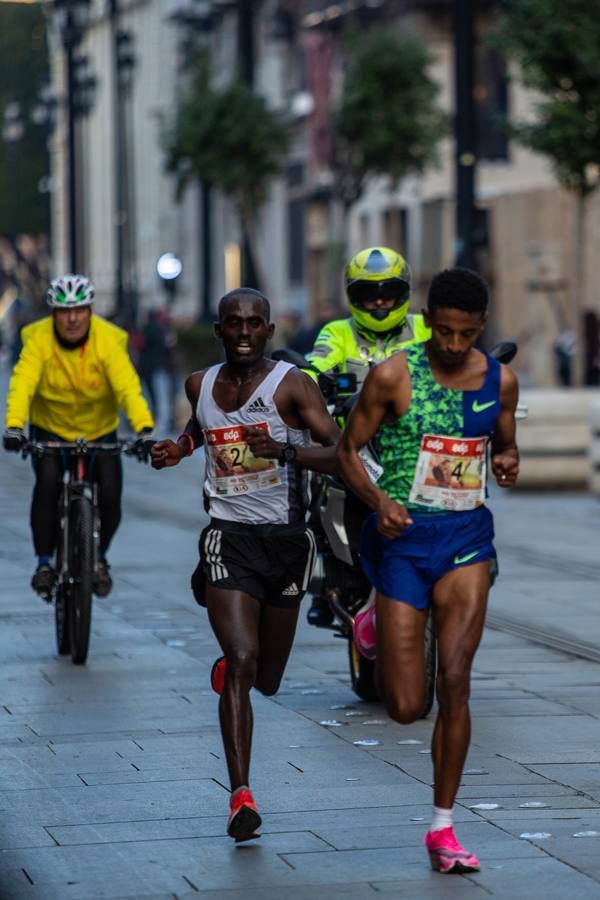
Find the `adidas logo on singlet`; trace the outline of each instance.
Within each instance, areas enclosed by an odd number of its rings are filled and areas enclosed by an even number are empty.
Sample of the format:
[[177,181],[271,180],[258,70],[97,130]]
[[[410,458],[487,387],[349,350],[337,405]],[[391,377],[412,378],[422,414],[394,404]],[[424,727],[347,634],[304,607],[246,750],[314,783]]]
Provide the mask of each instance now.
[[255,412],[260,413],[268,413],[272,411],[272,407],[265,404],[260,395],[256,400],[247,407],[247,412],[251,413]]
[[294,581],[293,583],[283,590],[282,593],[283,596],[297,596],[300,592],[297,585]]

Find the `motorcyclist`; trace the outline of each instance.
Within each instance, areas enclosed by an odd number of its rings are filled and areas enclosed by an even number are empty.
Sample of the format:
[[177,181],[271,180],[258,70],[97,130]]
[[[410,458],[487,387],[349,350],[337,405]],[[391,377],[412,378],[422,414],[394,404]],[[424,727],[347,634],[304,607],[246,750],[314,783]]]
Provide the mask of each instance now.
[[372,364],[383,360],[409,344],[426,340],[430,336],[421,314],[408,314],[410,302],[411,274],[408,262],[396,251],[386,247],[372,247],[360,251],[348,263],[345,270],[345,287],[351,315],[326,324],[318,334],[314,346],[307,356],[311,369],[321,372],[350,372],[356,374],[359,388]]
[[[421,314],[409,314],[411,283],[411,274],[409,265],[400,253],[388,247],[379,246],[362,249],[348,263],[345,270],[345,285],[351,316],[328,323],[319,332],[312,350],[307,355],[308,371],[316,380],[320,373],[349,373],[356,376],[356,389],[360,388],[371,366],[382,361],[410,344],[427,340],[431,336]],[[332,614],[325,596],[315,595],[307,615],[310,625],[329,625],[332,620]]]

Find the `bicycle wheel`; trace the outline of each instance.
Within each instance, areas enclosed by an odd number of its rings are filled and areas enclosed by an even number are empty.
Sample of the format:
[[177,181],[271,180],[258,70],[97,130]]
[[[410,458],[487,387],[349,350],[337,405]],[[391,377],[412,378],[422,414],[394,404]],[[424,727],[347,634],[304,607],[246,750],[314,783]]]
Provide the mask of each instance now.
[[71,500],[69,522],[70,531],[69,550],[69,567],[71,579],[70,602],[70,621],[71,655],[74,664],[83,664],[87,657],[91,624],[91,608],[92,604],[94,551],[93,522],[93,508],[91,500],[83,494]]
[[425,634],[425,645],[424,649],[425,661],[425,701],[421,718],[425,718],[432,709],[435,692],[435,687],[437,660],[437,647],[433,614],[431,607],[428,616]]

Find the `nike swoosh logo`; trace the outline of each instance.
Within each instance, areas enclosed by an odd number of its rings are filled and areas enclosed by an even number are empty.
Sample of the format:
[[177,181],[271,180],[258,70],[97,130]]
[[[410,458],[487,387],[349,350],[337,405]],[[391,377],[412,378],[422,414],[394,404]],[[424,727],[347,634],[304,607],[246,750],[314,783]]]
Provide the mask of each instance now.
[[454,565],[459,565],[468,561],[478,555],[479,551],[474,551],[462,557],[456,556],[454,558]]
[[472,410],[476,413],[481,412],[490,407],[496,404],[496,401],[492,401],[480,404],[478,401],[473,401],[472,406]]

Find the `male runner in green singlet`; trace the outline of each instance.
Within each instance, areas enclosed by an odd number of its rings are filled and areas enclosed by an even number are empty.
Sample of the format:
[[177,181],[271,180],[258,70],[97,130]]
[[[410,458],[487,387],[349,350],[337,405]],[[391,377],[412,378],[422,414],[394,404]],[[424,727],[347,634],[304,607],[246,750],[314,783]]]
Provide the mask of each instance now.
[[[363,249],[350,259],[344,271],[345,288],[350,316],[332,321],[322,327],[311,350],[306,356],[309,367],[305,371],[316,380],[318,373],[329,375],[348,373],[356,377],[356,387],[360,388],[371,366],[388,358],[398,351],[413,343],[426,340],[430,334],[420,313],[415,315],[409,313],[411,298],[411,271],[407,262],[399,252],[387,247],[380,246]],[[307,618],[311,625],[329,625],[333,620],[333,615],[325,592],[314,594]]]
[[[518,472],[518,454],[515,438],[515,414],[519,385],[512,371],[475,347],[485,323],[489,292],[479,275],[461,268],[441,272],[431,283],[425,320],[432,330],[430,340],[410,347],[371,369],[338,447],[339,464],[347,484],[375,511],[364,524],[360,560],[376,592],[377,659],[387,712],[398,722],[409,723],[419,717],[424,705],[424,633],[429,605],[433,605],[438,644],[439,666],[436,685],[439,709],[432,740],[435,789],[432,823],[425,839],[432,867],[442,872],[479,870],[478,858],[460,846],[453,832],[452,809],[468,747],[470,735],[469,694],[471,665],[482,634],[490,580],[489,560],[494,557],[492,516],[486,506],[486,446],[491,445],[491,469],[501,487],[514,486]],[[376,486],[368,479],[357,453],[380,430],[382,475]],[[438,476],[447,470],[449,479]]]

